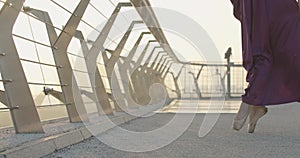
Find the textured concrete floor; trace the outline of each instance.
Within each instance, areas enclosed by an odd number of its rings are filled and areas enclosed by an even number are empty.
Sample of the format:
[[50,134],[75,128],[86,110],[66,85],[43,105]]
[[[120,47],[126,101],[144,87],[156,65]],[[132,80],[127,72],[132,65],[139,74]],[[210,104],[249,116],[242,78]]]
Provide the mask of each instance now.
[[[80,143],[58,151],[46,157],[87,157],[91,158],[95,157],[112,158],[126,157],[125,158],[138,157],[168,157],[172,158],[176,157],[227,158],[284,158],[300,158],[300,105],[295,103],[282,106],[274,106],[269,108],[269,113],[263,118],[262,118],[257,127],[256,133],[252,134],[248,134],[246,131],[246,127],[238,132],[231,130],[231,125],[234,114],[222,114],[217,123],[209,134],[203,138],[198,138],[198,131],[204,117],[204,114],[197,114],[190,127],[185,132],[185,133],[172,143],[164,147],[157,150],[143,153],[132,153],[118,150],[104,144],[94,137]],[[170,120],[175,114],[157,114],[151,117],[137,119],[123,125],[120,127],[135,131],[145,131],[154,129],[162,126]],[[109,133],[117,129],[113,129],[102,135],[99,137],[109,137]],[[182,115],[192,115],[190,114],[179,114]]]

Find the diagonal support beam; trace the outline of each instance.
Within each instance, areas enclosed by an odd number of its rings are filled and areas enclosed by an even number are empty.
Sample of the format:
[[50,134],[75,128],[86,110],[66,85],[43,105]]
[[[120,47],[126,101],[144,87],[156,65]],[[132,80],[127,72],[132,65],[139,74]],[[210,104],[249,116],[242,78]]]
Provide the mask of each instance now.
[[118,3],[117,7],[115,9],[110,17],[99,35],[93,44],[91,49],[90,49],[89,53],[86,57],[86,62],[88,65],[87,67],[89,72],[92,72],[95,77],[95,80],[92,80],[92,86],[94,86],[97,94],[97,97],[105,114],[113,114],[112,108],[110,103],[109,101],[109,97],[105,89],[103,81],[101,77],[100,71],[96,71],[97,67],[96,62],[99,53],[104,53],[105,49],[104,44],[108,37],[108,35],[116,19],[119,12],[122,7],[132,7],[131,3]]
[[196,79],[198,80],[199,79],[204,66],[202,65],[197,74]]
[[175,75],[172,71],[171,74],[172,75],[175,87],[174,93],[175,92],[178,98],[181,98],[182,94],[181,96],[181,92],[178,82],[178,80],[181,74],[184,67],[184,66],[183,64],[179,71],[177,75],[175,77]]
[[156,39],[168,54],[174,58],[176,62],[181,62],[177,57],[170,46],[161,28],[153,10],[148,0],[130,0],[133,5],[136,9],[139,14],[142,18],[150,31]]
[[161,65],[157,71],[158,74],[161,74],[162,69],[165,67],[166,63],[170,62],[168,61],[169,59],[168,55],[167,58],[164,59]]
[[125,45],[135,25],[139,24],[143,24],[143,21],[133,21],[129,27],[116,48],[112,53],[112,55],[109,59],[105,64],[106,69],[108,77],[110,78],[112,73],[114,69],[114,67],[117,61],[119,60],[120,56],[121,53],[124,48]]
[[162,71],[164,72],[162,77],[163,79],[164,81],[167,75],[170,71],[171,68],[174,63],[174,61],[171,61],[169,66],[168,66],[166,71]]
[[161,47],[160,46],[156,46],[156,48],[155,46],[146,60],[143,66],[147,68],[148,68],[148,64],[149,65],[152,58],[156,49],[161,49]]
[[177,96],[178,99],[182,98],[181,97],[181,91],[178,83],[178,79],[176,79],[176,77],[172,71],[171,74],[172,75],[175,87],[175,90],[172,92],[175,92]]
[[[91,70],[93,70],[88,62],[85,58],[86,62],[85,61],[87,68],[89,77],[92,87],[93,93],[91,93],[87,91],[81,90],[82,94],[84,94],[91,99],[96,103],[96,107],[99,115],[104,114],[113,114],[112,109],[106,93],[105,88],[100,72],[99,68],[97,66],[95,72],[91,72]],[[75,35],[78,39],[80,39],[81,46],[84,56],[87,57],[90,51],[85,40],[83,35],[81,31],[77,31]]]
[[169,60],[164,67],[159,73],[162,77],[162,79],[165,79],[165,74],[167,74],[171,67],[173,63],[173,60]]
[[184,65],[183,64],[175,78],[177,80],[178,80],[182,72],[184,67],[186,66]]
[[[98,104],[97,106],[98,112],[100,114],[104,113],[107,114],[113,114],[112,109],[109,102],[107,93],[106,93],[105,89],[100,73],[100,71],[94,71],[96,67],[98,69],[96,65],[96,59],[101,49],[103,49],[103,45],[114,22],[121,7],[129,7],[132,5],[129,3],[119,3],[113,12],[111,16],[100,34],[94,44],[91,50],[88,50],[88,48],[86,45],[82,45],[82,48],[85,53],[85,57],[90,78],[94,93],[95,91],[98,99],[100,103],[102,108],[100,108]],[[27,10],[34,12],[32,13],[41,18],[46,17],[46,21],[51,22],[49,15],[45,12],[42,14],[39,13],[44,11],[37,12],[39,10],[27,9]],[[52,37],[53,41],[57,37]],[[47,25],[47,27],[51,27],[51,25]],[[79,34],[74,34],[77,35]]]
[[[112,93],[111,97],[109,97],[113,100],[115,108],[115,109],[117,112],[121,112],[126,111],[126,105],[124,99],[124,97],[122,93],[120,85],[116,77],[116,76],[116,72],[114,71],[113,70],[109,76],[108,74],[109,83]],[[104,62],[105,63],[106,63],[110,60],[109,59],[107,55],[106,52],[103,52],[102,54]],[[115,77],[111,77],[114,76],[115,76]]]
[[[153,69],[149,68],[148,67],[150,61],[152,57],[153,56],[156,49],[160,48],[162,47],[154,47],[150,54],[147,58],[145,62],[141,67],[141,71],[137,74],[139,76],[136,78],[140,78],[144,80],[146,82],[142,83],[139,84],[145,85],[144,86],[144,90],[145,88],[147,92],[151,85],[151,84],[155,82],[154,79],[155,81],[155,76],[153,76],[155,73]],[[148,72],[146,73],[144,75],[144,72]]]
[[133,108],[137,107],[136,103],[135,103],[137,100],[135,91],[132,83],[130,78],[131,75],[129,71],[131,71],[132,68],[130,64],[142,40],[145,35],[149,35],[152,33],[148,32],[142,32],[139,37],[134,46],[130,51],[129,55],[125,58],[124,62],[122,65],[119,61],[118,64],[120,70],[120,74],[122,78],[123,85],[125,93],[125,99],[127,100],[128,106],[129,107],[133,107]]
[[196,88],[195,91],[200,99],[201,97],[202,99],[202,96],[198,82],[198,80],[194,73],[192,72],[187,72],[192,75],[195,87]]
[[7,100],[7,107],[12,108],[18,106],[19,108],[14,110],[10,110],[11,115],[16,133],[40,133],[44,132],[32,97],[25,74],[23,70],[15,44],[12,35],[12,30],[16,20],[23,6],[24,0],[7,0],[4,5],[1,9],[0,14],[0,53],[5,55],[0,57],[0,69],[3,80],[11,80],[11,83],[5,83],[4,87]]
[[134,67],[138,67],[141,66],[142,62],[144,58],[151,43],[154,43],[158,41],[154,40],[151,40],[149,41],[148,41],[147,45],[146,45],[138,59],[134,65]]
[[[109,83],[111,88],[113,97],[113,101],[115,105],[116,111],[124,111],[125,109],[126,104],[124,99],[124,95],[122,93],[121,86],[116,78],[116,74],[114,70],[115,66],[115,65],[120,58],[120,55],[133,29],[135,25],[139,24],[143,24],[143,21],[133,21],[122,38],[118,45],[114,51],[111,51],[107,49],[105,50],[108,51],[112,54],[110,58],[108,58],[106,52],[102,53],[103,58],[105,65],[106,70],[108,79],[109,79]],[[112,76],[115,76],[113,79]]]
[[142,32],[139,37],[134,46],[131,50],[129,54],[126,58],[124,62],[123,66],[125,66],[125,67],[130,65],[130,64],[133,59],[133,57],[134,57],[139,45],[140,45],[140,44],[142,40],[145,35],[151,35],[151,33],[149,32]]
[[155,58],[150,67],[150,69],[153,69],[154,71],[154,67],[157,62],[158,58],[159,60],[160,54],[165,53],[167,53],[165,51],[161,51],[159,52],[158,53]]
[[52,22],[49,15],[45,12],[34,9],[29,8],[25,8],[24,7],[25,11],[31,12],[39,18],[44,18],[41,20],[45,20],[50,43],[51,43],[55,64],[58,66],[57,70],[61,85],[68,85],[66,86],[61,86],[64,99],[67,109],[70,121],[71,122],[77,122],[88,121],[87,113],[79,90],[78,85],[73,74],[72,68],[67,53],[67,49],[72,39],[76,32],[76,28],[77,28],[86,9],[89,3],[89,0],[81,0],[74,11],[61,33],[60,33],[58,37],[53,27]]
[[105,25],[101,32],[97,38],[93,43],[93,45],[87,57],[86,56],[87,60],[92,61],[90,62],[89,62],[91,66],[89,67],[96,67],[96,60],[100,52],[104,52],[105,49],[103,45],[108,37],[108,35],[116,19],[119,12],[122,7],[130,7],[132,6],[131,3],[118,3],[117,7],[115,9]]
[[164,58],[168,56],[168,54],[164,54],[166,55],[162,55],[160,59],[157,63],[156,68],[155,66],[154,71],[156,71],[157,72],[159,67],[160,67],[161,64],[164,59]]
[[151,40],[147,42],[147,44],[143,50],[141,54],[134,65],[133,69],[130,71],[132,72],[131,76],[131,80],[134,85],[133,85],[135,92],[135,97],[137,98],[137,102],[142,105],[147,105],[150,100],[148,95],[147,78],[145,78],[144,70],[145,70],[142,65],[141,65],[144,58],[151,43],[158,42],[155,40]]

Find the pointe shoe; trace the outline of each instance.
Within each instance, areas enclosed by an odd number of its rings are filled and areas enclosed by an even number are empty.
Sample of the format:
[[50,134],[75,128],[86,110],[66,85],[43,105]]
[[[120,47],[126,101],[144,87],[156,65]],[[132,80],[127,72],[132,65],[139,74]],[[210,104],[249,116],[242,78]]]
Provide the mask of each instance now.
[[256,125],[259,119],[265,115],[268,111],[268,109],[264,106],[250,106],[249,109],[249,120],[248,129],[248,133],[254,133]]
[[233,127],[232,127],[233,129],[238,131],[244,126],[245,122],[247,119],[249,112],[249,107],[250,105],[246,103],[242,102],[240,106],[239,110],[234,119],[233,123]]

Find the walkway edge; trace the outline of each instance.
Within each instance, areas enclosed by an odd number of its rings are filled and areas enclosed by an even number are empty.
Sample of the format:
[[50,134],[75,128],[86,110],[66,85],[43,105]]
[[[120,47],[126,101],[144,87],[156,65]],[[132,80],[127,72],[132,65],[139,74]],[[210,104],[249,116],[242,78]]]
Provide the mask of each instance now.
[[[91,137],[92,137],[92,135],[86,127],[81,127],[81,128],[71,131],[64,133],[59,134],[50,136],[33,141],[25,143],[17,147],[12,148],[0,153],[0,158],[8,158],[25,157],[36,158],[44,156],[52,153],[55,151],[83,141]],[[132,120],[136,118],[136,117],[126,114],[111,119],[116,123],[116,126],[125,123]],[[94,124],[88,127],[89,128],[94,128],[101,129],[98,134],[104,133],[106,131],[115,127],[115,126],[111,126],[107,127],[106,122],[99,122],[101,123]]]

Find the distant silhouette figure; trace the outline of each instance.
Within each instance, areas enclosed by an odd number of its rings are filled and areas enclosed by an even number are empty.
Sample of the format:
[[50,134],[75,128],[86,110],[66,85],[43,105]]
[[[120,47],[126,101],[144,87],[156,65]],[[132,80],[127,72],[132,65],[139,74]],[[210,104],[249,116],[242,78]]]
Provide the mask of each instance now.
[[249,114],[249,121],[248,132],[253,133],[258,120],[267,113],[267,108],[264,106],[300,101],[300,94],[299,92],[300,86],[300,16],[298,4],[296,0],[231,0],[234,7],[234,16],[241,22],[242,30],[243,64],[248,73],[246,79],[249,85],[242,97],[242,103],[239,111],[234,120],[233,127],[236,131],[242,128]]

